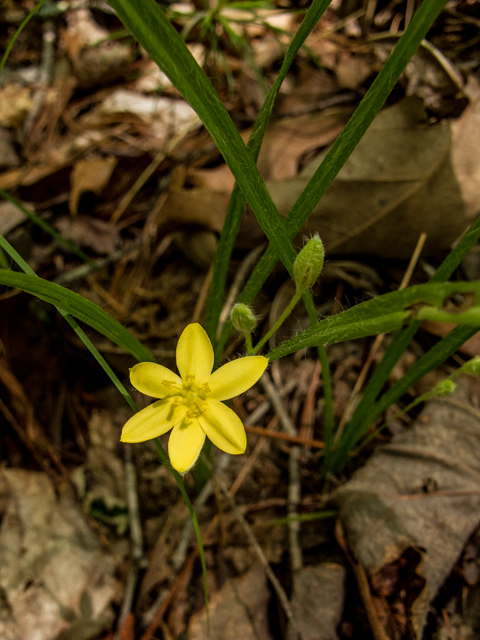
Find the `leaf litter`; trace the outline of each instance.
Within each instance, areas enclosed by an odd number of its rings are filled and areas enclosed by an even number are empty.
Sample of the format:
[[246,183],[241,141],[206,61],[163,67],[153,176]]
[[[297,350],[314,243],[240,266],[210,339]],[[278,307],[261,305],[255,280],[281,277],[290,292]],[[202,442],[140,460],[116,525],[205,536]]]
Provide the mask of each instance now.
[[[17,189],[17,197],[91,254],[103,257],[109,274],[76,275],[78,261],[6,207],[0,211],[0,225],[42,275],[58,279],[72,274],[68,283],[129,325],[166,365],[172,366],[173,343],[185,324],[202,316],[201,298],[232,188],[232,178],[196,117],[168,80],[130,39],[110,40],[114,19],[100,8],[80,3],[55,22],[57,54],[46,85],[40,73],[43,53],[34,43],[43,26],[33,22],[12,52],[0,103],[0,188]],[[109,637],[113,628],[130,639],[150,624],[160,606],[164,636],[205,637],[206,619],[192,550],[181,575],[171,561],[181,543],[187,515],[171,479],[146,444],[134,451],[148,566],[142,580],[134,614],[114,620],[113,610],[134,600],[124,573],[118,574],[118,560],[125,557],[126,494],[122,485],[127,467],[114,447],[117,401],[103,408],[93,368],[85,372],[83,346],[58,328],[40,304],[28,307],[19,296],[1,301],[0,335],[8,360],[26,389],[35,386],[32,407],[78,486],[76,500],[52,483],[49,462],[46,475],[27,470],[36,463],[6,422],[0,444],[11,468],[3,469],[2,520],[0,536],[19,545],[14,524],[27,508],[43,522],[27,557],[11,554],[0,566],[1,579],[23,570],[19,589],[2,590],[11,606],[0,618],[6,624],[3,637],[23,637],[17,613],[30,595],[48,619],[47,631],[57,638]],[[392,638],[420,636],[429,602],[434,601],[437,638],[449,628],[476,635],[478,534],[473,533],[454,572],[447,578],[473,529],[477,492],[475,397],[461,397],[470,410],[443,401],[425,409],[432,422],[415,422],[411,432],[399,421],[391,429],[403,431],[377,452],[365,468],[374,514],[363,516],[364,493],[354,502],[356,475],[337,492],[342,521],[351,550],[369,573],[371,596]],[[445,41],[459,47],[472,24],[453,16],[448,35],[431,34],[437,52],[423,50],[414,58],[397,93],[407,97],[384,110],[320,204],[302,233],[320,230],[330,255],[367,253],[376,258],[410,257],[421,229],[430,231],[425,258],[452,244],[479,209],[479,120],[473,72],[464,88],[439,55]],[[365,18],[354,14],[339,22],[336,8],[326,12],[284,84],[259,160],[260,169],[284,215],[344,125],[381,64],[399,23],[394,5],[372,12],[369,4]],[[353,592],[351,574],[334,541],[332,524],[301,523],[300,540],[305,566],[289,577],[287,527],[270,523],[286,510],[288,444],[250,434],[248,454],[233,462],[227,476],[238,479],[238,501],[264,553],[288,587],[302,640],[369,638],[364,610]],[[210,584],[218,637],[284,637],[288,631],[244,532],[216,494],[198,510],[202,528],[217,523],[207,539]],[[329,261],[324,280],[315,291],[320,314],[396,285],[396,264],[362,261]],[[272,367],[272,375],[286,408],[312,440],[321,438],[322,384],[308,385],[317,363],[303,352]],[[263,94],[249,65],[230,52],[214,74],[217,90],[247,138]],[[369,345],[360,342],[331,348],[336,418],[342,415]],[[263,73],[273,75],[289,40],[259,23],[240,26]],[[300,511],[307,514],[326,506],[319,492],[318,452],[302,447]],[[278,417],[258,388],[234,403],[243,420],[260,409],[256,423],[277,429]],[[264,238],[253,217],[247,214],[237,243],[233,271]],[[277,273],[259,301],[259,313],[274,315],[284,289]],[[299,18],[286,8],[262,14],[262,21],[294,30]],[[95,341],[121,375],[134,363],[111,345]],[[454,574],[462,576],[470,588],[462,603],[443,594]],[[424,349],[424,335],[395,369],[399,378]],[[7,396],[19,434],[28,427],[14,397]],[[71,571],[84,559],[76,586],[67,581],[66,550],[70,550]],[[199,63],[208,65],[205,43],[187,43]],[[389,27],[389,38],[358,40],[380,24]],[[291,335],[305,322],[300,308],[284,330]],[[59,336],[64,347],[53,353],[39,351],[38,343],[53,345]],[[459,64],[473,60],[468,45],[464,53],[449,53]],[[45,513],[61,526],[63,537],[54,536]],[[93,530],[75,501],[98,520]],[[17,25],[14,8],[6,2],[6,17]],[[126,561],[130,580],[140,568]],[[108,538],[115,545],[116,555],[101,544]],[[385,474],[385,488],[369,474]],[[54,374],[66,378],[52,390]],[[321,68],[312,63],[312,53],[320,56]],[[233,85],[221,74],[230,67]],[[194,480],[187,476],[188,489],[194,494]],[[97,578],[105,584],[97,598]],[[238,352],[243,346],[231,343],[230,352]],[[27,521],[22,536],[32,537]]]

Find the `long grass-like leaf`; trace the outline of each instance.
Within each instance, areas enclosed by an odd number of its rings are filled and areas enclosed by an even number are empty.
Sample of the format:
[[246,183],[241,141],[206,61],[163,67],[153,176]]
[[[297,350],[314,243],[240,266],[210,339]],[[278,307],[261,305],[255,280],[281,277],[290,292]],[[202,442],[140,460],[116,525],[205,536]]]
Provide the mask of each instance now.
[[47,281],[37,276],[24,274],[6,270],[0,270],[0,284],[18,288],[56,306],[95,329],[131,354],[140,361],[146,361],[155,362],[155,359],[149,350],[123,326],[102,309],[82,296],[59,285]]
[[470,338],[478,331],[479,327],[465,326],[459,325],[435,345],[423,356],[417,362],[392,388],[387,391],[375,405],[371,407],[362,423],[356,428],[351,428],[344,433],[337,448],[332,452],[328,470],[333,473],[337,472],[344,466],[348,459],[349,453],[360,439],[364,436],[370,426],[388,407],[399,399],[408,389],[425,375],[437,367],[456,351]]
[[33,222],[48,234],[72,253],[78,257],[83,261],[91,265],[96,269],[101,269],[94,260],[93,260],[72,242],[64,237],[55,229],[48,224],[39,216],[33,212],[29,211],[22,203],[6,191],[0,188],[0,196],[13,204],[29,218]]
[[403,290],[389,293],[359,304],[334,316],[327,318],[282,344],[267,354],[271,361],[297,351],[303,348],[340,342],[398,330],[409,319],[416,319],[414,305],[427,304],[437,308],[441,307],[446,298],[456,293],[474,293],[476,300],[474,308],[479,315],[474,318],[463,318],[462,314],[451,314],[452,322],[463,322],[470,324],[480,323],[480,282],[460,282],[456,283],[438,283],[413,286]]

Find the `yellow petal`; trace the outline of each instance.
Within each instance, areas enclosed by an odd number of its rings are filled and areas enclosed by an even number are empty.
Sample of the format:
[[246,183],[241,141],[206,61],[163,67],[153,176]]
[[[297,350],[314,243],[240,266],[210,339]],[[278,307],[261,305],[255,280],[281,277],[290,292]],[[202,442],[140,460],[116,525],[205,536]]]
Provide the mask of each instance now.
[[149,362],[144,362],[136,365],[130,369],[130,380],[132,385],[140,392],[155,398],[162,398],[172,393],[172,389],[164,385],[163,382],[174,383],[178,385],[182,384],[181,378],[165,367],[161,365]]
[[176,406],[170,398],[166,398],[158,401],[138,412],[124,424],[121,436],[121,441],[134,443],[141,442],[157,437],[167,432],[176,424],[182,420],[188,410],[184,405]]
[[170,435],[168,445],[168,451],[170,459],[172,465],[179,473],[183,474],[193,467],[198,458],[204,443],[206,436],[197,419],[186,419],[179,424],[175,426]]
[[231,454],[240,454],[245,452],[247,442],[245,430],[241,420],[232,410],[222,403],[216,400],[212,400],[208,399],[205,403],[205,409],[199,418],[200,424],[207,436],[215,446],[224,451]]
[[214,357],[213,347],[204,329],[197,323],[192,323],[185,328],[180,337],[177,346],[176,355],[177,367],[183,380],[186,381],[188,376],[194,376],[197,384],[202,384],[207,382],[213,367]]
[[227,400],[243,393],[257,382],[265,370],[268,364],[268,358],[261,356],[252,356],[238,359],[228,363],[221,367],[211,375],[208,381],[208,386],[210,390],[208,397],[218,400]]

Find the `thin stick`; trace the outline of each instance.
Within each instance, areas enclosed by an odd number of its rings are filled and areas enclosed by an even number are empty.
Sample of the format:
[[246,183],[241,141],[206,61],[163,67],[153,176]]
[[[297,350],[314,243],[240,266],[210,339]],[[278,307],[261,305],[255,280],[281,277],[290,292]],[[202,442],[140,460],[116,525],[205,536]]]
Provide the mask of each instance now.
[[168,155],[172,153],[177,145],[189,134],[191,130],[198,126],[199,122],[195,120],[188,128],[183,129],[170,139],[165,145],[164,149],[158,153],[149,165],[145,169],[122,199],[117,208],[113,213],[110,219],[110,224],[115,224],[121,217],[134,198],[140,190],[158,168]]
[[207,273],[199,295],[196,304],[192,318],[192,323],[199,322],[208,296],[208,292],[212,281],[214,269],[213,261]]
[[[289,529],[290,555],[292,571],[297,571],[301,569],[303,563],[301,546],[299,540],[300,523],[297,518],[298,512],[298,507],[301,501],[301,489],[299,467],[299,462],[301,449],[297,444],[290,449],[289,465],[288,515],[291,519],[288,525]],[[286,410],[280,395],[271,381],[269,376],[266,372],[261,378],[260,381],[273,405],[277,411],[283,428],[290,436],[297,437],[297,430]]]
[[256,426],[246,426],[245,427],[246,432],[269,438],[277,439],[317,449],[321,449],[325,448],[325,443],[321,441],[306,438],[299,436],[293,436],[280,432]]

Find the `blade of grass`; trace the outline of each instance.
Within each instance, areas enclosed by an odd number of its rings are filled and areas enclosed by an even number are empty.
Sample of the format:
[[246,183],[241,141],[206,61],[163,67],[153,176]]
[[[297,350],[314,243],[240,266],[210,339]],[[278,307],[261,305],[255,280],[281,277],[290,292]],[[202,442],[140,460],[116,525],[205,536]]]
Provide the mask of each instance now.
[[32,10],[22,22],[17,29],[15,33],[11,39],[0,62],[0,75],[5,65],[9,55],[18,37],[30,20],[40,8],[44,5],[47,0],[41,0]]
[[0,196],[13,204],[29,218],[33,222],[57,241],[62,244],[72,253],[78,257],[83,261],[91,265],[96,269],[101,269],[96,262],[87,255],[72,242],[70,240],[66,239],[55,229],[48,224],[39,216],[33,212],[29,211],[21,202],[4,190],[0,188]]
[[[47,281],[35,275],[24,274],[7,270],[0,270],[0,284],[18,288],[39,298],[65,311],[95,329],[131,354],[141,362],[145,361],[156,362],[150,351],[135,338],[129,331],[102,309],[82,296],[56,284]],[[5,239],[0,235],[0,246],[5,247]]]
[[403,290],[389,293],[361,303],[347,310],[318,322],[313,326],[294,337],[284,342],[266,355],[271,361],[305,348],[356,339],[362,337],[399,330],[404,322],[415,320],[416,314],[415,305],[425,304],[440,308],[446,298],[457,293],[474,293],[476,301],[466,314],[449,314],[453,322],[472,325],[480,324],[480,282],[459,282],[455,283],[437,283],[412,286]]
[[[205,328],[214,346],[217,339],[217,329],[224,298],[225,287],[229,263],[244,210],[244,198],[241,190],[236,182],[233,190],[228,209],[226,218],[218,246],[214,264],[214,272],[208,298]],[[259,153],[268,122],[272,112],[274,103],[277,97],[283,82],[297,53],[329,4],[331,0],[314,0],[290,44],[277,77],[264,102],[255,123],[247,145],[251,152],[253,160],[257,162]]]

